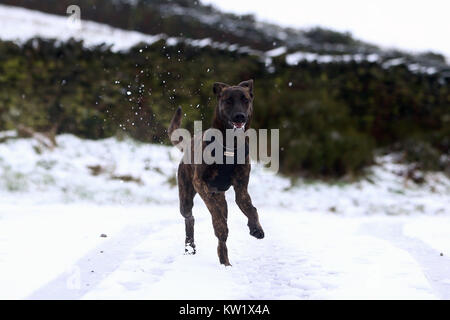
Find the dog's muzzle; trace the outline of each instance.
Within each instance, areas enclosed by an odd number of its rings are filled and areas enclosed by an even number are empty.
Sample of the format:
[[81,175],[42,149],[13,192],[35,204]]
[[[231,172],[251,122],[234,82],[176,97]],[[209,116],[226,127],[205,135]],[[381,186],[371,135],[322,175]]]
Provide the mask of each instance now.
[[232,118],[232,122],[233,128],[234,130],[239,129],[244,129],[246,124],[247,118],[245,114],[241,112],[239,112],[235,114],[234,115]]
[[244,130],[246,122],[232,122],[233,128],[235,130],[239,129]]

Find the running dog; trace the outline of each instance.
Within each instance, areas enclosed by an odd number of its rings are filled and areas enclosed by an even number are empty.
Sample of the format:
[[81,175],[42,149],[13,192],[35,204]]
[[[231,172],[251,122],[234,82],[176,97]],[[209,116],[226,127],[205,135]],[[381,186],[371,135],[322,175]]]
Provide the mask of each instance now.
[[[185,242],[185,250],[187,254],[195,254],[196,248],[194,241],[194,219],[192,212],[194,196],[198,193],[205,203],[212,216],[212,222],[215,234],[218,239],[218,255],[220,263],[226,266],[231,266],[229,261],[226,243],[228,235],[227,216],[227,203],[225,197],[225,193],[232,185],[235,192],[235,201],[239,207],[248,219],[248,225],[251,235],[258,239],[264,238],[264,232],[260,224],[257,210],[253,205],[248,192],[248,186],[251,167],[248,152],[246,147],[245,164],[219,164],[215,163],[187,164],[182,161],[178,168],[178,183],[180,207],[180,211],[185,220],[186,237]],[[218,82],[213,85],[213,92],[217,99],[217,103],[211,127],[221,131],[224,137],[227,129],[240,129],[245,131],[249,129],[253,112],[253,80],[248,80],[233,86]],[[182,112],[181,107],[179,107],[172,119],[168,131],[169,137],[174,145],[181,141],[172,141],[172,133],[181,126]],[[224,154],[230,156],[228,151],[224,146]],[[205,141],[202,148],[206,146]]]

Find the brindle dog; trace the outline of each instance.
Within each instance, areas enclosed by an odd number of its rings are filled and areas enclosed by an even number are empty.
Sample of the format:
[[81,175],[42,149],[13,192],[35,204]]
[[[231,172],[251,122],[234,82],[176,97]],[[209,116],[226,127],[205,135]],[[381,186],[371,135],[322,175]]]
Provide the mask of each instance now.
[[[232,185],[235,191],[235,200],[238,206],[247,217],[250,234],[258,239],[264,238],[264,232],[259,222],[257,210],[253,205],[247,189],[251,167],[248,152],[246,152],[245,164],[204,164],[186,164],[182,161],[178,168],[178,180],[180,207],[181,214],[185,219],[186,241],[185,239],[186,253],[195,254],[194,231],[194,219],[192,212],[194,196],[198,193],[205,203],[212,216],[212,221],[215,234],[218,239],[218,254],[220,263],[231,267],[228,257],[226,242],[228,236],[227,215],[227,205],[225,197],[225,193]],[[226,129],[234,129],[238,128],[247,130],[250,126],[253,110],[253,80],[243,81],[238,86],[232,86],[219,82],[214,84],[213,91],[218,101],[211,127],[221,131],[225,138]],[[168,130],[170,138],[174,130],[180,127],[182,115],[180,106],[174,116]],[[171,141],[175,144],[181,141]],[[207,144],[203,143],[203,148]]]

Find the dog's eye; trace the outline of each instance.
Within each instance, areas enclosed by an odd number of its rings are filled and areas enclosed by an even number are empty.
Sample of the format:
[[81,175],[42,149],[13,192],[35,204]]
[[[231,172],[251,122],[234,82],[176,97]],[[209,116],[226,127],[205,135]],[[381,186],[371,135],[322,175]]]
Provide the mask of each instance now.
[[229,98],[230,99],[226,99],[225,102],[230,105],[231,104],[233,103],[233,99]]
[[249,102],[249,100],[248,99],[244,97],[243,99],[242,99],[245,104],[248,104]]

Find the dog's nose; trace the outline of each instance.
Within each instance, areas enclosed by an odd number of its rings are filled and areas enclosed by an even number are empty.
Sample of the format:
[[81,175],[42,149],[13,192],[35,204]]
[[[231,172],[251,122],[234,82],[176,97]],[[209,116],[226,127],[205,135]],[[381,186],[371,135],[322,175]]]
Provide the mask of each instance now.
[[243,113],[236,113],[233,117],[233,122],[238,123],[242,123],[246,122],[246,115]]

